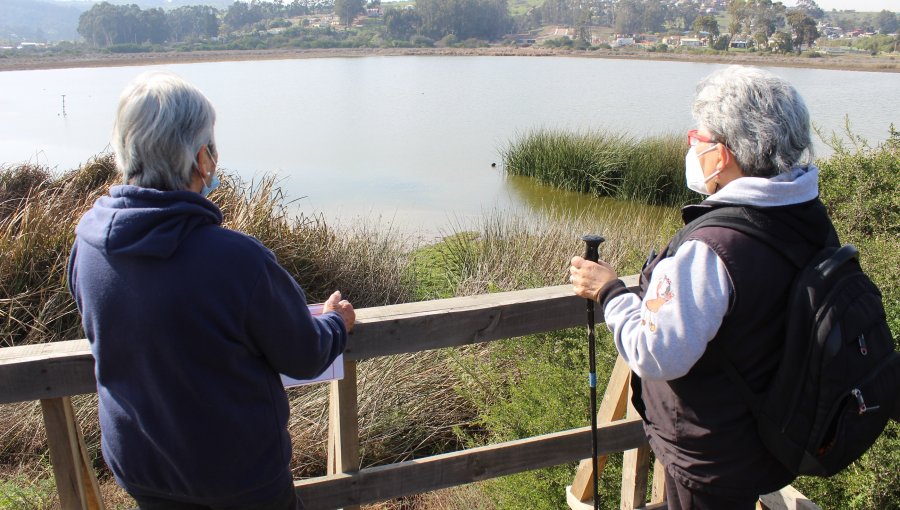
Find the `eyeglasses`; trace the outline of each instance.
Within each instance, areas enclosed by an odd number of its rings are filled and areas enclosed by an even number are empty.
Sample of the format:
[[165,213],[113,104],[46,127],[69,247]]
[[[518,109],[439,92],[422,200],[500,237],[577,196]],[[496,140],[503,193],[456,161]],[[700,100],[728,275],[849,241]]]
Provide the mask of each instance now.
[[689,147],[695,147],[699,142],[710,143],[721,143],[714,139],[705,136],[699,133],[697,129],[693,129],[688,132],[687,139]]

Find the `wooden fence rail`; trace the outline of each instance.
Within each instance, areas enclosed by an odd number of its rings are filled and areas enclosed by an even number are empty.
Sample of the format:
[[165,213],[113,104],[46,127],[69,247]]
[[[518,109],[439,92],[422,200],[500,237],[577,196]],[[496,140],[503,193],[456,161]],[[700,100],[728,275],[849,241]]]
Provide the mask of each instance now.
[[[356,388],[356,362],[382,356],[479,343],[585,325],[583,300],[574,296],[569,285],[370,308],[357,310],[357,323],[345,350],[345,379],[330,383],[328,475],[296,482],[298,493],[310,509],[347,508],[578,460],[591,456],[591,439],[588,427],[359,470],[358,416]],[[70,411],[70,396],[96,392],[93,358],[87,340],[73,340],[53,343],[0,348],[0,404],[40,400],[45,409],[45,424],[50,440],[51,456],[63,509],[102,509],[92,472],[87,467],[83,439]],[[598,433],[600,455],[640,448],[645,456],[646,442],[639,419],[628,419],[602,425]],[[799,493],[783,491],[769,496],[765,503],[772,508],[810,508]],[[646,465],[635,478],[632,484],[646,483]],[[626,284],[633,288],[637,282],[637,276],[625,277]],[[634,508],[623,496],[622,508]]]

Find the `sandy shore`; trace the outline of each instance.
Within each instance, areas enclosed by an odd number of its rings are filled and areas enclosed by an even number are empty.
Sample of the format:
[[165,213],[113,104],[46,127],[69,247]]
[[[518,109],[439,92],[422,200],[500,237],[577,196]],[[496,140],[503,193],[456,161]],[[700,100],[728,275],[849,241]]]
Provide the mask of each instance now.
[[826,56],[819,58],[800,57],[792,55],[763,55],[751,53],[735,53],[720,55],[677,53],[656,53],[634,50],[630,51],[614,50],[578,51],[531,47],[523,48],[499,47],[467,49],[463,48],[353,49],[296,49],[236,50],[119,54],[97,53],[78,56],[19,56],[0,58],[0,71],[6,71],[95,67],[135,66],[206,62],[316,58],[425,55],[430,56],[547,56],[700,62],[753,65],[771,67],[791,67],[880,72],[900,72],[900,57],[859,55]]

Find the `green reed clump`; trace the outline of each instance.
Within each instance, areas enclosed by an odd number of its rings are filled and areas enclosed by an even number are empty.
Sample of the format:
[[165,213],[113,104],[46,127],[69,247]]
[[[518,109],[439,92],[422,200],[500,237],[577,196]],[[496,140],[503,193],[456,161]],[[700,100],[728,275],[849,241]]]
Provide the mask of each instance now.
[[510,174],[532,177],[544,184],[569,190],[657,205],[681,205],[697,200],[683,185],[685,146],[675,134],[638,139],[622,134],[599,131],[577,132],[555,131],[541,129],[524,135],[511,142],[502,152],[505,168]]
[[532,177],[542,183],[573,191],[593,193],[602,196],[612,196],[622,175],[626,161],[622,148],[632,144],[631,140],[623,135],[609,135],[597,132],[577,133],[568,133],[545,130],[538,130],[521,137],[509,145],[502,153],[506,171],[511,174]]
[[684,163],[687,150],[683,137],[670,134],[662,136],[643,138],[637,141],[633,149],[628,153],[629,159],[616,198],[648,204],[679,206],[698,201],[698,195],[687,188],[685,184],[685,170]]

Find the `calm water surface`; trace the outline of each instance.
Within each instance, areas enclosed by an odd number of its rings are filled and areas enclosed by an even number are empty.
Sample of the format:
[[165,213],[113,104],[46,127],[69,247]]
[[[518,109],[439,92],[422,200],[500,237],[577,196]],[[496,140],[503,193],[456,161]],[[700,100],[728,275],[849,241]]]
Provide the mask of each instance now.
[[[687,131],[692,125],[689,108],[695,83],[721,65],[714,64],[569,58],[487,57],[366,57],[9,72],[0,73],[0,163],[32,161],[63,171],[74,168],[94,154],[106,151],[118,94],[131,79],[145,70],[169,69],[195,84],[209,96],[216,108],[220,166],[248,180],[276,172],[282,187],[300,213],[323,213],[329,221],[342,224],[379,219],[409,232],[432,235],[451,224],[465,227],[488,210],[540,211],[548,203],[568,203],[570,208],[590,210],[593,203],[519,180],[508,179],[502,174],[500,151],[514,138],[536,128],[619,130],[638,136]],[[874,142],[886,139],[889,123],[900,121],[900,74],[781,68],[769,69],[794,83],[806,99],[815,123],[828,132],[841,130],[847,116],[856,133]],[[817,144],[817,153],[827,154],[827,147]]]

